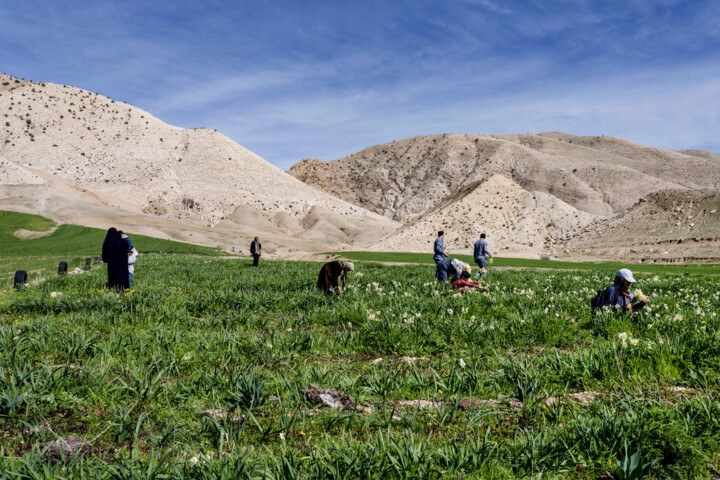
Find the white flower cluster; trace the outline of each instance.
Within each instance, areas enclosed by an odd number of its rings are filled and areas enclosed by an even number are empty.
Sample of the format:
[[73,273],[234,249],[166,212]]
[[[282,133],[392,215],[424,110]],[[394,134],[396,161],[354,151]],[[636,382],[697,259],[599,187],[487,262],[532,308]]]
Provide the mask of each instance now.
[[640,289],[636,289],[632,294],[633,294],[633,298],[646,303],[649,302],[649,297],[643,294],[643,293]]
[[640,340],[630,337],[626,332],[622,332],[618,334],[618,338],[621,340],[622,344],[623,347],[627,347],[627,343],[629,342],[632,346],[637,346]]

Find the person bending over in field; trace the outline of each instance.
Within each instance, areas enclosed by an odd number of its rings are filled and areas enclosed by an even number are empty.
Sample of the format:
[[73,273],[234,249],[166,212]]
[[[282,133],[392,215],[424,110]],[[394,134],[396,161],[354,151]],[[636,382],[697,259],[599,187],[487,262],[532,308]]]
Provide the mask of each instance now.
[[460,278],[457,278],[452,284],[452,289],[463,293],[472,291],[477,289],[489,292],[489,287],[480,285],[480,282],[474,282],[470,280],[471,276],[470,271],[463,271]]
[[[334,294],[341,295],[346,283],[347,272],[354,270],[354,263],[343,260],[336,260],[323,265],[320,271],[317,283],[317,288],[321,290],[327,295],[332,295]],[[340,281],[342,281],[342,289],[340,286]]]
[[632,273],[629,269],[621,269],[616,274],[613,285],[609,286],[603,291],[598,291],[598,294],[590,301],[593,313],[599,308],[608,307],[615,311],[623,311],[636,312],[642,309],[648,303],[648,298],[638,291],[637,295],[639,302],[633,303],[634,295],[630,291],[630,285],[636,282]]
[[448,258],[437,262],[436,273],[436,280],[443,282],[447,282],[449,279],[449,275],[459,279],[464,271],[470,272],[471,268],[469,264],[453,258]]

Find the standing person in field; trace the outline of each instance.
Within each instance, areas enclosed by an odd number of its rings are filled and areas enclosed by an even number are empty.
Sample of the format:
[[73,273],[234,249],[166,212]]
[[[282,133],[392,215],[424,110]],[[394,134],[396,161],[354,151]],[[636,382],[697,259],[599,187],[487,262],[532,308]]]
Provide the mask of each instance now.
[[470,280],[471,276],[470,271],[463,271],[460,278],[457,278],[452,284],[452,289],[463,293],[471,291],[477,289],[489,292],[489,287],[481,285],[480,282],[474,282]]
[[461,278],[463,272],[470,272],[471,268],[469,264],[453,258],[447,258],[437,263],[436,279],[441,282],[447,282],[451,275],[457,278]]
[[251,243],[250,252],[253,258],[253,267],[258,267],[259,259],[260,259],[262,246],[260,242],[258,237],[254,237],[254,239]]
[[448,256],[445,252],[444,243],[444,231],[438,231],[438,236],[434,243],[434,254],[433,259],[436,264],[441,261]]
[[133,287],[133,278],[135,266],[137,259],[138,254],[137,250],[133,247],[131,251],[129,252],[128,257],[128,270],[129,274],[128,279],[129,287]]
[[343,293],[339,283],[342,279],[342,287],[345,288],[347,273],[354,270],[354,264],[350,262],[341,259],[324,264],[321,268],[316,286],[327,295],[331,295],[335,294],[340,295]]
[[433,259],[436,264],[436,278],[440,278],[441,264],[447,256],[445,252],[444,245],[444,231],[438,231],[438,235],[434,243],[434,254]]
[[488,266],[488,257],[492,258],[493,256],[490,252],[486,238],[486,234],[482,233],[479,240],[474,244],[474,259],[480,270],[477,276],[482,276],[483,278],[486,274]]
[[107,264],[108,276],[108,288],[124,289],[129,287],[128,254],[129,250],[127,242],[123,239],[118,231],[112,226],[108,231],[102,247],[102,260]]
[[128,260],[129,282],[129,287],[132,287],[133,284],[134,266],[137,260],[138,253],[133,244],[129,236],[120,230],[118,232],[123,240],[127,243],[129,251],[128,252]]
[[611,308],[614,311],[621,311],[636,312],[642,309],[648,303],[649,299],[640,292],[638,292],[638,302],[633,303],[634,295],[630,291],[630,285],[636,282],[632,273],[629,269],[620,269],[616,274],[613,284],[602,291],[598,291],[598,295],[591,300],[591,306],[593,313],[598,309],[606,306]]

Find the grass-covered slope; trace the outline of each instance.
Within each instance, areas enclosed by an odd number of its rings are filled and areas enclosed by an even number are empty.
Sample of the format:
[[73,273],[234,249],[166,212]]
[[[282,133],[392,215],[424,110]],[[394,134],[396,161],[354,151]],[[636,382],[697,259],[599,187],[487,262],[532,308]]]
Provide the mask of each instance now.
[[[86,258],[100,255],[106,231],[82,226],[65,224],[56,226],[52,220],[36,215],[6,211],[0,211],[0,289],[11,285],[15,270],[21,269],[28,270],[31,281],[46,271],[56,268],[59,261],[67,261],[70,269],[83,265]],[[127,232],[137,249],[142,253],[155,252],[194,253],[216,255],[220,252],[216,249],[179,242],[149,237]],[[51,232],[34,238],[32,232]],[[21,237],[24,230],[25,237]]]
[[[491,271],[487,279],[492,293],[457,294],[433,281],[433,265],[391,266],[358,262],[345,295],[329,299],[314,289],[319,264],[296,262],[264,262],[255,270],[244,260],[149,254],[138,259],[134,289],[121,294],[103,290],[104,270],[53,279],[0,299],[0,472],[9,478],[95,478],[440,479],[574,478],[643,478],[638,470],[623,477],[617,463],[640,449],[641,465],[657,459],[649,478],[710,478],[717,474],[717,454],[720,450],[720,321],[716,279],[710,276],[638,275],[641,287],[651,298],[652,309],[635,317],[602,313],[593,319],[587,306],[591,295],[610,281],[603,272]],[[46,445],[72,435],[88,442],[77,459],[49,462]],[[314,403],[303,391],[312,386],[343,389],[342,409]]]

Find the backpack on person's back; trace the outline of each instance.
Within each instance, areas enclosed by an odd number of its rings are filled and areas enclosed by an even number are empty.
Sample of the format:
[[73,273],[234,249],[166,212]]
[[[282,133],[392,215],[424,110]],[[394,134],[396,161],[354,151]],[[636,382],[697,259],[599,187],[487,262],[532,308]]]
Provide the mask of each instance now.
[[592,297],[590,302],[591,304],[591,312],[593,315],[597,313],[597,310],[610,303],[608,301],[609,292],[609,288],[607,288],[602,290],[598,290],[596,296]]

